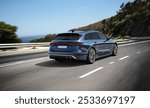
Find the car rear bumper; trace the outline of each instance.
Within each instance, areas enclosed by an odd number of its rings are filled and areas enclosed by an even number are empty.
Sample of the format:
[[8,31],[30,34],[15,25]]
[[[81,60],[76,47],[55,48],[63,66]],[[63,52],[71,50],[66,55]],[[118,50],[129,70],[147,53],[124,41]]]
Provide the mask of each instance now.
[[87,58],[87,53],[86,52],[72,53],[66,52],[68,53],[64,52],[49,52],[49,57],[53,59],[58,58],[69,59],[82,60],[86,60]]

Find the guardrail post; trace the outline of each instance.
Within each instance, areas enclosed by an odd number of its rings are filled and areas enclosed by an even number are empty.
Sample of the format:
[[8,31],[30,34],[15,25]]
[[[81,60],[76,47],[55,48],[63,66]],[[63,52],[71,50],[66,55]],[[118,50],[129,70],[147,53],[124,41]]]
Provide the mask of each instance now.
[[36,46],[33,46],[32,49],[36,49]]

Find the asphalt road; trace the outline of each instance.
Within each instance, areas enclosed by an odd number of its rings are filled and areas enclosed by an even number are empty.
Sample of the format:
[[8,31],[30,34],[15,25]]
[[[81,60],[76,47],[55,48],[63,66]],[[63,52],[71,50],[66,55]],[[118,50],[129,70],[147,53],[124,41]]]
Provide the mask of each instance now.
[[40,51],[42,52],[31,53],[23,54],[19,54],[4,56],[0,56],[0,64],[12,62],[16,61],[20,61],[30,59],[44,57],[48,56],[48,51]]
[[93,91],[118,91],[146,90],[150,90],[150,41],[145,42],[141,42],[119,45],[119,51],[117,56],[109,56],[98,60],[93,64],[87,64],[84,62],[74,61],[76,62],[69,61],[61,62],[57,62],[54,60],[49,59],[46,52],[44,52],[38,55],[38,58],[30,59],[33,55],[28,55],[28,59],[22,56],[21,62],[16,56],[15,62],[8,57],[7,57],[1,61],[0,68],[0,90],[3,91],[27,91],[31,90],[38,91],[50,91],[52,90],[57,91],[61,90],[66,91],[78,90]]

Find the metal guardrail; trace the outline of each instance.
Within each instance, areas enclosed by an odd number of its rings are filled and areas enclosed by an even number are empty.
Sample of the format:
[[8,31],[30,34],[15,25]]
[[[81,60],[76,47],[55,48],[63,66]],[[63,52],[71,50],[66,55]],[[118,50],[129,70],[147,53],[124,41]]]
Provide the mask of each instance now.
[[[38,47],[42,46],[40,47],[49,46],[49,42],[41,42],[39,43],[16,43],[4,44],[0,44],[0,49],[14,48],[28,47],[34,47],[32,48],[36,47]],[[144,39],[150,39],[150,35],[149,37],[131,37],[131,39],[117,39],[117,41],[119,44],[124,43],[131,40],[135,40],[139,39],[137,40]]]
[[[49,46],[49,43],[51,42],[43,42],[41,43],[16,43],[4,44],[0,44],[0,49],[5,49],[14,48],[18,48],[29,47],[33,47],[34,50],[36,47],[44,47]],[[128,41],[130,40],[128,39],[126,39],[122,40],[124,39],[119,40],[121,39],[117,40],[118,44],[124,43]]]
[[[27,47],[34,47],[32,48],[37,47],[44,47],[49,46],[49,43],[51,42],[42,42],[40,43],[16,43],[4,44],[0,44],[0,49],[14,48],[18,48]],[[118,42],[124,41],[122,40],[118,40]],[[123,40],[126,41],[128,40]]]
[[39,43],[16,43],[4,44],[0,44],[0,49],[10,48],[14,48],[27,47],[37,47],[42,46],[40,47],[44,46],[42,47],[47,46],[49,46],[49,42],[43,42]]
[[131,39],[135,40],[146,39],[150,39],[150,36],[146,36],[148,37],[131,37]]

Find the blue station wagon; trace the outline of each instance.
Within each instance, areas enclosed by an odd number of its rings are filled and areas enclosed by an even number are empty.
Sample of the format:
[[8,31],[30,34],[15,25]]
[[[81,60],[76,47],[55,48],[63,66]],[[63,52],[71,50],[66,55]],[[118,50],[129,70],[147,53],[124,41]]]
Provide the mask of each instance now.
[[72,31],[65,33],[61,33],[57,35],[55,39],[50,43],[49,52],[49,56],[51,59],[55,59],[56,61],[60,61],[63,59],[68,59],[83,60],[87,62],[88,63],[94,63],[97,58],[110,55],[116,56],[118,51],[118,46],[116,41],[112,39],[107,37],[104,33],[97,31]]

